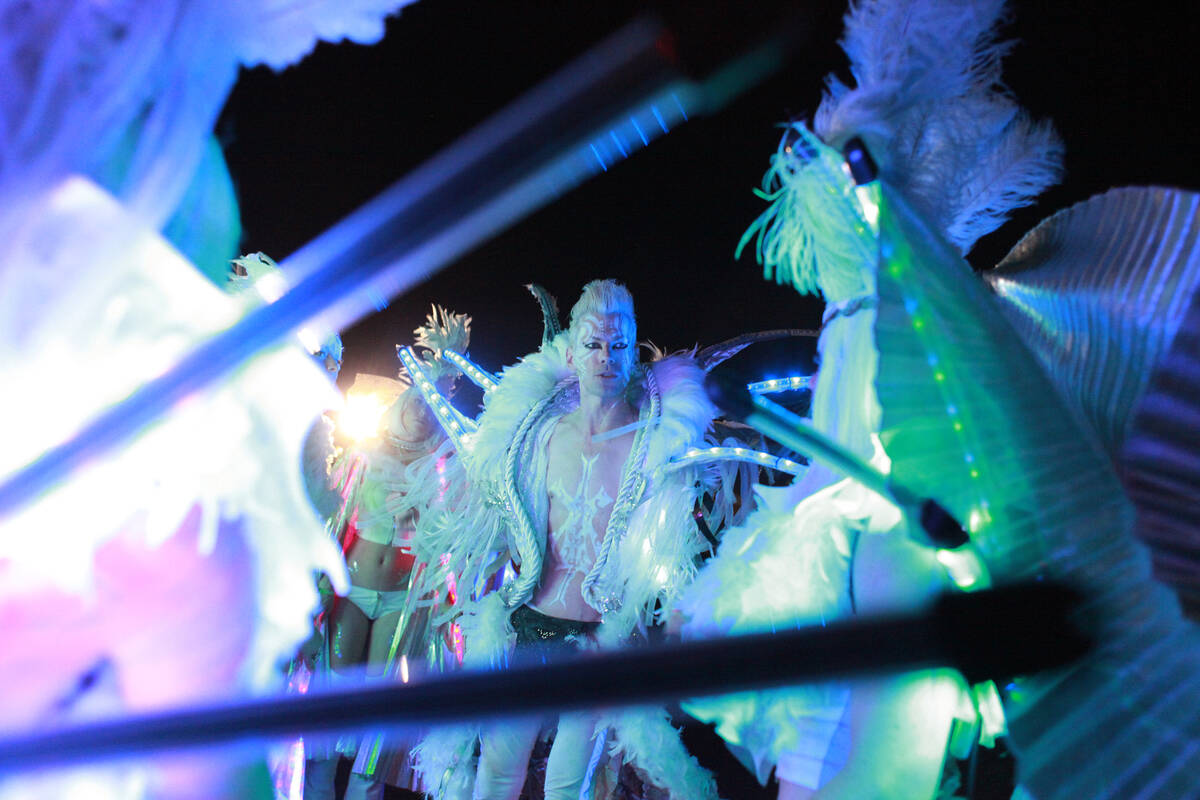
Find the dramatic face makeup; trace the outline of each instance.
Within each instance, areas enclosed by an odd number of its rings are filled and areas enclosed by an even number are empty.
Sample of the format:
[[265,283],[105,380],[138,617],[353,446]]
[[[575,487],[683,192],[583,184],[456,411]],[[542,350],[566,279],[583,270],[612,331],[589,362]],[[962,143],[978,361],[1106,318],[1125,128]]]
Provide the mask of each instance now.
[[633,339],[633,327],[628,316],[609,312],[608,314],[589,314],[578,320],[572,334],[572,344],[567,358],[580,380],[580,392],[607,398],[617,397],[623,393],[630,379],[634,362],[635,346]]

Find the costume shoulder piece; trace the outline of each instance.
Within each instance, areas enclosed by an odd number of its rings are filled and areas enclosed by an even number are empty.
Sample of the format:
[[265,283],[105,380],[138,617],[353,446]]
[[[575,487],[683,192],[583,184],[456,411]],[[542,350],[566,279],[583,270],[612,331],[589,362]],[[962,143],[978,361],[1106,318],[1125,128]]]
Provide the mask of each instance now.
[[661,418],[649,441],[646,461],[647,465],[660,465],[690,447],[701,443],[716,414],[716,409],[709,398],[704,386],[704,372],[690,352],[670,356],[648,364],[646,368],[661,395]]
[[479,429],[470,439],[467,453],[468,469],[476,480],[497,480],[501,474],[506,454],[523,422],[538,403],[546,399],[560,380],[572,374],[566,363],[567,342],[565,335],[560,335],[537,351],[502,372],[499,386],[485,397],[484,411],[479,419]]

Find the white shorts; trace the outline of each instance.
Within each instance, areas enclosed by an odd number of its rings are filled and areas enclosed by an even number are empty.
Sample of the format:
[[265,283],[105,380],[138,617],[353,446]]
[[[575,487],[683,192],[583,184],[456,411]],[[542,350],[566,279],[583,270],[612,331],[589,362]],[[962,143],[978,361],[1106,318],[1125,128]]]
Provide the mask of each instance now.
[[350,590],[345,599],[355,605],[371,620],[375,620],[387,613],[403,610],[407,602],[407,590],[381,591],[364,588],[352,584]]

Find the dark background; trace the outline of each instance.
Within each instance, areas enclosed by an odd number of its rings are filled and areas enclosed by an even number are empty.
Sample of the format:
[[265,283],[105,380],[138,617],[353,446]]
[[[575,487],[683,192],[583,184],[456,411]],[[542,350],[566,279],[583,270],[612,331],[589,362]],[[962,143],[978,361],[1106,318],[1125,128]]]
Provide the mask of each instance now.
[[[737,100],[718,115],[690,122],[460,259],[383,311],[342,332],[346,348],[342,387],[348,387],[356,372],[395,374],[394,343],[406,343],[433,301],[474,316],[472,353],[481,364],[497,369],[540,343],[540,313],[522,284],[539,281],[558,296],[564,314],[587,279],[613,276],[629,284],[638,306],[640,337],[672,349],[717,341],[744,331],[777,327],[816,327],[821,303],[764,281],[752,255],[732,257],[739,236],[764,206],[752,193],[778,140],[777,122],[815,110],[824,74],[847,67],[838,45],[844,2],[811,2],[813,36],[782,72]],[[280,260],[631,17],[640,3],[422,0],[389,21],[386,39],[373,47],[322,44],[303,63],[279,74],[261,67],[244,72],[219,123],[242,206],[245,251],[261,250]],[[1006,33],[1019,42],[1006,62],[1005,82],[1035,117],[1052,119],[1067,144],[1067,180],[976,247],[969,259],[979,268],[993,265],[1038,219],[1111,186],[1154,183],[1200,188],[1194,133],[1196,12],[1175,13],[1167,2],[1014,2]],[[805,368],[811,341],[761,351],[756,369],[777,374]]]
[[[392,376],[397,370],[393,344],[408,342],[433,301],[474,316],[473,356],[486,367],[497,368],[538,347],[541,331],[540,312],[522,284],[539,281],[558,296],[564,313],[588,279],[613,276],[628,283],[637,301],[641,337],[672,349],[710,343],[753,329],[817,326],[821,303],[764,281],[751,255],[735,262],[734,245],[764,204],[752,194],[778,141],[777,122],[815,110],[824,74],[847,69],[837,44],[845,2],[810,2],[813,35],[784,70],[713,117],[692,121],[455,262],[431,280],[343,333],[346,350],[341,386],[347,388],[358,371]],[[321,45],[309,59],[280,74],[262,68],[245,71],[224,112],[220,127],[242,206],[245,252],[260,250],[280,260],[633,16],[640,4],[623,0],[580,2],[421,0],[390,21],[386,38],[374,47]],[[1200,189],[1200,166],[1195,153],[1197,11],[1176,12],[1172,3],[1058,0],[1013,2],[1005,34],[1018,42],[1006,62],[1005,82],[1034,117],[1051,119],[1066,142],[1066,181],[977,245],[968,258],[981,270],[996,263],[1039,219],[1112,186],[1156,183]],[[746,354],[761,375],[809,369],[811,339]],[[1008,760],[986,751],[980,796],[1008,797]],[[695,749],[720,755],[701,730],[691,730]],[[750,798],[754,791],[743,781],[725,795]],[[725,766],[722,781],[748,779]]]

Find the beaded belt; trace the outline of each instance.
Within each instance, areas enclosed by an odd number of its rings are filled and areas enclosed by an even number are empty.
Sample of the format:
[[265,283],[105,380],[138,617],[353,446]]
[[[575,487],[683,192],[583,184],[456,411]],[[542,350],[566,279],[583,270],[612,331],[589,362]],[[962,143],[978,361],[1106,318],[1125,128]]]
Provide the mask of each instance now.
[[589,622],[552,617],[541,613],[523,604],[512,613],[510,620],[516,633],[516,646],[518,651],[532,651],[544,656],[556,650],[569,649],[576,649],[588,640],[598,627],[600,623],[596,621]]

